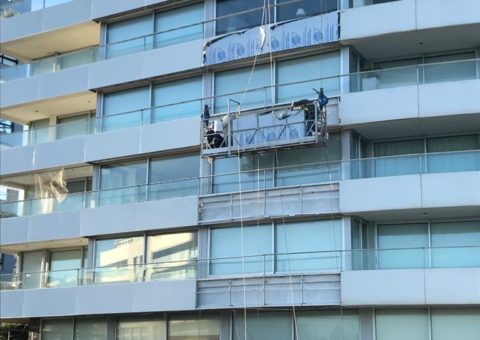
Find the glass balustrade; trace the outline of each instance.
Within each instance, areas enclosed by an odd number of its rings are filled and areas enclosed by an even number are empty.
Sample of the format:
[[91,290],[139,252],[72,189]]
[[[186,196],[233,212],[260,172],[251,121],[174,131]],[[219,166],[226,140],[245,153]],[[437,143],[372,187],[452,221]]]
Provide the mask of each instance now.
[[[162,182],[145,185],[88,192],[69,194],[59,199],[48,197],[0,204],[0,217],[3,218],[45,214],[129,203],[166,199],[176,197],[196,196],[200,194],[199,187],[203,188],[201,194],[213,194],[263,189],[310,184],[324,184],[337,182],[342,180],[405,175],[473,171],[480,171],[480,150],[468,151],[422,154],[385,157],[305,164],[298,166],[279,167],[271,169],[263,169],[194,178],[189,178],[173,181]],[[289,180],[285,181],[287,175]]]
[[[203,98],[100,117],[91,118],[68,122],[44,128],[0,134],[0,148],[8,148],[39,144],[63,139],[99,133],[172,120],[190,117],[198,117],[204,105],[214,107],[220,112],[228,111],[228,104],[230,98],[246,94],[243,92]],[[269,101],[271,91],[287,90],[298,85],[307,85],[314,88],[329,86],[336,89],[333,93],[326,93],[330,96],[335,96],[342,93],[367,91],[385,88],[450,81],[474,79],[480,79],[480,73],[475,70],[480,70],[480,59],[436,63],[363,72],[289,83],[251,89],[245,92],[254,94],[258,97],[264,98],[253,106],[267,108],[272,105]],[[269,128],[259,132],[265,140],[269,140],[268,134],[273,130]],[[234,112],[237,108],[234,102],[230,102],[230,112]],[[405,171],[404,167],[397,168],[398,172]],[[344,89],[338,92],[342,84],[344,85]],[[242,111],[249,108],[242,105]],[[287,138],[288,134],[284,134],[282,138]],[[291,125],[292,129],[300,128]],[[212,106],[214,100],[216,104]],[[376,167],[380,168],[380,164]]]
[[19,15],[25,13],[43,9],[61,4],[68,2],[73,0],[9,0],[7,1],[2,1],[0,4],[0,19],[4,19]]
[[218,278],[220,273],[221,278],[249,276],[266,276],[291,274],[298,275],[359,270],[412,269],[456,268],[480,268],[480,246],[451,246],[449,247],[399,248],[389,249],[362,249],[263,254],[239,257],[196,259],[129,265],[116,265],[92,268],[82,268],[57,271],[51,271],[28,273],[0,274],[0,290],[7,290],[68,287],[87,285],[172,280],[195,279],[200,272],[202,277]]

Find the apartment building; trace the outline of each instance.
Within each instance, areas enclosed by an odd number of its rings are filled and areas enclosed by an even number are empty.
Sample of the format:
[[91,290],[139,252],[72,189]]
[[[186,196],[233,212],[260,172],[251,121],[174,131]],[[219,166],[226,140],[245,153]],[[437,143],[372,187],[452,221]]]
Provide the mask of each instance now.
[[1,70],[1,118],[24,125],[24,130],[1,135],[0,185],[19,191],[16,198],[0,204],[0,252],[17,256],[16,273],[1,275],[0,316],[3,322],[28,324],[30,339],[307,340],[315,339],[344,340],[478,340],[480,334],[480,2],[476,0],[71,0],[1,0],[0,51],[9,61]]

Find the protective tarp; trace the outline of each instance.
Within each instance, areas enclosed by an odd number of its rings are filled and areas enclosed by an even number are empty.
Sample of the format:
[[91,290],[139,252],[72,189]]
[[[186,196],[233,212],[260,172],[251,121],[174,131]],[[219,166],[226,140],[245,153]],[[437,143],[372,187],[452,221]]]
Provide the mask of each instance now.
[[302,19],[297,19],[277,24],[269,24],[229,34],[215,38],[207,42],[204,47],[204,65],[212,65],[254,56],[258,54],[281,51],[285,50],[338,41],[338,12],[333,12]]
[[56,205],[62,203],[67,196],[68,192],[65,174],[64,173],[64,169],[54,171],[51,171],[35,175],[35,197],[38,199],[33,203],[41,206],[33,207],[34,208],[39,209],[44,213],[49,213],[53,211]]

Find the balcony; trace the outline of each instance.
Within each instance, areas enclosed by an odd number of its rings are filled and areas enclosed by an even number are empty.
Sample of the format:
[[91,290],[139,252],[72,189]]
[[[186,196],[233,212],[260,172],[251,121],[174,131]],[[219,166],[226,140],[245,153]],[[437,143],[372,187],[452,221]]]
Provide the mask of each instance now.
[[[69,194],[62,199],[46,198],[7,203],[1,205],[2,226],[0,238],[4,249],[11,252],[16,251],[16,245],[28,242],[35,242],[92,236],[92,235],[109,234],[139,230],[153,230],[198,225],[198,178],[180,180],[146,185],[106,190]],[[161,224],[158,219],[159,214],[163,216]]]
[[[480,91],[480,59],[465,60],[426,64],[356,73],[349,76],[350,93],[343,94],[340,106],[340,118],[343,125],[348,125],[407,119],[424,118],[428,119],[451,115],[470,114],[480,114],[480,99],[478,95]],[[472,119],[473,130],[480,128],[479,119]]]
[[43,9],[61,4],[68,2],[73,0],[14,0],[7,2],[2,2],[0,9],[0,18],[3,19],[8,18],[25,13]]
[[[452,32],[462,33],[461,26],[471,25],[472,34],[477,29],[480,21],[479,3],[475,0],[461,0],[453,2],[446,0],[405,0],[397,1],[353,0],[351,8],[344,10],[341,14],[341,41],[353,41],[351,40],[397,33],[425,30],[432,30],[432,35],[436,29],[448,26],[457,26],[452,28]],[[357,23],[371,23],[368,25],[361,25]]]
[[[114,312],[144,312],[156,310],[183,310],[242,307],[266,307],[324,305],[366,305],[400,304],[413,305],[458,303],[475,305],[479,303],[478,284],[480,246],[453,246],[418,248],[338,250],[310,252],[266,254],[240,257],[195,259],[133,265],[86,268],[35,273],[1,274],[2,317],[36,317],[53,315],[60,310],[66,315],[85,315]],[[120,292],[132,297],[125,299],[113,309],[110,304]],[[218,268],[229,268],[229,272],[219,275]],[[153,289],[159,289],[162,293],[151,295]],[[359,281],[365,289],[358,290]],[[445,296],[443,288],[452,293]],[[28,301],[36,301],[35,306]]]
[[[179,148],[198,148],[200,137],[200,122],[198,118],[184,118],[175,111],[182,106],[169,105],[166,106],[98,118],[82,119],[45,128],[23,131],[0,135],[0,155],[3,160],[0,165],[0,174],[5,175],[40,170],[55,167],[62,167],[88,163],[106,159],[162,151]],[[171,107],[175,114],[167,116],[173,121],[153,123],[150,113],[156,110],[169,111]],[[178,138],[180,130],[183,138]],[[99,149],[98,145],[104,146]],[[128,144],[123,142],[129,140]]]

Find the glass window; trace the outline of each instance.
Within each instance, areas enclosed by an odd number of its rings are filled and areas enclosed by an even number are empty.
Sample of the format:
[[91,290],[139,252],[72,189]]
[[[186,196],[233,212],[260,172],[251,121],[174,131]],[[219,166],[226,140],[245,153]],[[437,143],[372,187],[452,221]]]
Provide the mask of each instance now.
[[182,232],[184,233],[167,234],[148,236],[147,242],[147,248],[148,278],[153,280],[160,279],[181,279],[194,277],[195,273],[195,260],[197,257],[197,236],[196,232]]
[[245,336],[245,324],[244,313],[234,313],[233,326],[233,340],[291,340],[293,337],[293,322],[291,313],[247,313],[246,327],[247,332],[247,336]]
[[[272,225],[260,225],[258,226],[219,228],[211,229],[210,238],[210,258],[212,259],[210,265],[210,273],[214,275],[272,272],[272,261],[271,256],[264,256],[264,254],[270,254],[273,252],[272,247]],[[242,255],[244,258],[242,262]]]
[[137,281],[140,277],[143,267],[144,241],[144,237],[131,237],[124,238],[101,240],[95,241],[95,282],[100,282],[104,283],[113,282],[128,282]]
[[[425,248],[429,246],[428,235],[428,228],[427,224],[392,224],[388,225],[377,225],[378,239],[378,263],[379,269],[425,268],[429,255],[425,253],[425,249],[410,249],[413,248]],[[411,248],[409,249],[400,249],[402,248]]]
[[453,222],[431,223],[431,234],[432,254],[432,267],[480,267],[480,221],[466,221],[464,222]]
[[43,120],[39,120],[31,122],[30,127],[31,129],[29,133],[30,133],[30,144],[34,144],[45,143],[49,141],[50,141],[49,134],[50,129],[48,128],[49,126],[49,119],[41,119]]
[[480,339],[480,309],[470,309],[431,309],[432,329],[432,340],[453,340],[457,339],[468,340],[476,340]]
[[[157,12],[155,20],[155,45],[157,48],[159,47],[176,44],[191,40],[203,38],[203,2],[198,4],[183,7],[163,12]],[[189,25],[193,25],[191,26],[178,29],[180,27],[187,26]]]
[[428,162],[428,173],[464,171],[476,171],[480,170],[480,161],[479,152],[469,152],[469,150],[480,150],[480,135],[466,135],[464,136],[456,136],[427,138],[427,152],[432,153],[440,153],[449,152],[446,154],[432,154],[427,156]]
[[166,322],[162,320],[155,319],[141,318],[135,318],[131,317],[129,318],[123,318],[119,319],[118,323],[118,327],[117,340],[166,340]]
[[23,252],[22,265],[23,278],[22,287],[26,289],[37,288],[41,287],[41,277],[42,267],[43,251]]
[[302,0],[293,2],[293,4],[291,0],[277,0],[278,7],[277,8],[277,21],[283,21],[293,19],[297,19],[301,18],[305,16],[311,16],[326,13],[337,10],[337,0]]
[[306,184],[327,182],[332,181],[338,181],[340,178],[340,163],[335,161],[341,160],[341,138],[340,134],[331,134],[326,147],[315,147],[299,149],[281,150],[277,151],[278,157],[278,169],[276,173],[276,182],[277,186],[282,186]]
[[[324,54],[278,62],[277,67],[277,84],[281,85],[290,83],[322,78],[337,76],[340,72],[340,57],[339,52],[333,52]],[[312,88],[318,89],[324,88],[324,93],[329,97],[335,96],[339,94],[339,78],[310,81],[297,84],[281,86],[277,87],[277,103],[286,103],[302,99],[314,99],[318,97]]]
[[57,132],[57,139],[61,139],[73,137],[86,135],[89,131],[89,114],[82,114],[80,115],[72,116],[60,118],[58,120],[58,125],[56,126]]
[[73,338],[73,334],[74,328],[73,319],[58,319],[54,320],[42,320],[42,325],[41,340],[70,340]]
[[403,340],[407,339],[412,340],[422,340],[429,339],[429,328],[428,311],[422,309],[384,310],[378,309],[375,317],[376,339],[379,340]]
[[[215,193],[226,192],[237,192],[241,189],[242,191],[263,189],[273,187],[273,171],[275,155],[272,153],[264,153],[266,154],[242,155],[240,158],[236,157],[231,157],[215,159],[213,169],[214,173],[213,184],[213,190]],[[241,181],[241,187],[239,187],[239,181]]]
[[[239,102],[242,110],[261,107],[271,104],[271,94],[269,88],[262,88],[271,85],[271,75],[269,65],[260,65],[255,67],[252,74],[252,67],[248,67],[244,68],[215,73],[214,92],[216,97],[214,109],[215,113],[226,113],[228,110],[228,104],[230,98]],[[237,104],[230,102],[230,112],[237,112]],[[260,90],[250,91],[246,90],[260,88]]]
[[326,270],[337,270],[341,269],[341,252],[336,250],[342,249],[342,220],[326,220],[324,221],[316,221],[279,224],[276,227],[275,240],[277,254],[286,254],[276,256],[275,267],[277,272],[302,272]]
[[93,319],[75,319],[75,335],[74,340],[103,340],[107,339],[107,323],[105,319],[99,318]]
[[[417,174],[421,172],[421,160],[418,154],[424,153],[424,140],[419,139],[417,140],[412,140],[388,142],[375,143],[374,148],[374,153],[375,157],[385,157],[384,159],[375,159],[375,173],[376,177],[387,176],[405,175],[412,174]],[[400,156],[398,157],[389,157],[391,156]]]
[[195,100],[202,97],[202,81],[201,77],[197,77],[159,84],[154,86],[153,93],[154,106],[153,115],[153,122],[159,122],[185,118],[190,117],[196,117],[200,116],[201,110],[201,100]]
[[[216,24],[216,34],[218,35],[232,32],[261,25],[262,23],[264,0],[251,0],[247,1],[243,0],[217,0],[216,15],[217,19]],[[241,12],[241,14],[235,14]],[[266,14],[265,17],[269,17]],[[272,18],[271,14],[269,18]],[[266,22],[265,18],[263,22]]]
[[150,122],[150,110],[141,110],[151,106],[150,101],[150,92],[149,87],[141,87],[139,88],[131,89],[105,94],[103,97],[103,111],[102,130],[111,130],[134,127],[139,125],[146,121]]
[[[469,60],[475,58],[475,52],[470,52],[460,53],[440,56],[428,57],[425,58],[424,73],[426,83],[472,79],[476,79],[476,64],[475,60]],[[428,65],[432,63],[441,63],[434,65]]]
[[107,29],[107,58],[110,58],[143,51],[153,47],[153,40],[152,36],[144,37],[152,33],[153,33],[153,18],[151,14],[143,16],[108,24]]
[[149,199],[159,199],[171,197],[178,197],[198,194],[198,182],[197,178],[199,175],[199,156],[196,154],[174,157],[153,158],[150,163],[149,186]]
[[137,162],[122,163],[118,163],[110,165],[105,165],[101,167],[100,178],[100,205],[108,205],[142,201],[146,196],[146,189],[145,185],[147,180],[147,161],[135,161]]
[[297,323],[298,335],[299,339],[319,340],[340,339],[359,340],[360,338],[359,319],[357,314],[353,312],[347,311],[337,312],[339,311],[317,311],[313,312],[298,312],[296,317]]
[[168,328],[169,332],[168,337],[169,340],[220,340],[220,320],[218,316],[209,316],[205,315],[200,317],[174,317],[169,320]]
[[[417,65],[422,64],[422,58],[410,58],[412,59],[407,59],[375,63],[374,68],[381,71],[375,72],[369,72],[362,75],[366,78],[374,77],[378,85],[378,88],[388,88],[400,86],[416,85],[421,80],[420,77]],[[365,88],[365,85],[368,79],[363,79],[364,90],[369,90],[372,88]]]
[[50,270],[48,274],[48,287],[56,287],[75,286],[79,284],[81,278],[79,269],[82,268],[82,257],[83,249],[74,249],[76,250],[56,251],[52,251],[50,255]]

